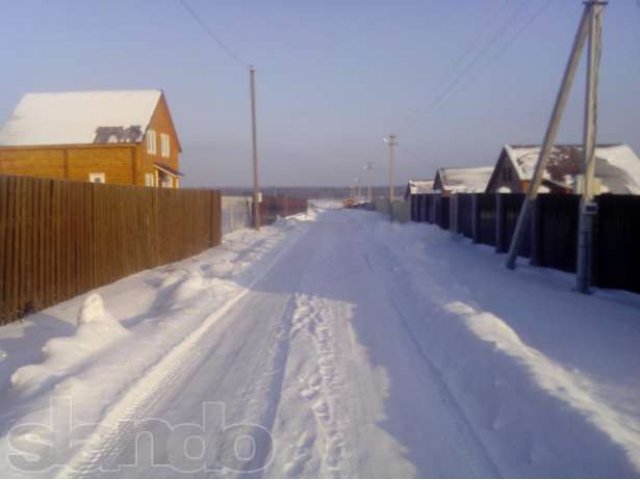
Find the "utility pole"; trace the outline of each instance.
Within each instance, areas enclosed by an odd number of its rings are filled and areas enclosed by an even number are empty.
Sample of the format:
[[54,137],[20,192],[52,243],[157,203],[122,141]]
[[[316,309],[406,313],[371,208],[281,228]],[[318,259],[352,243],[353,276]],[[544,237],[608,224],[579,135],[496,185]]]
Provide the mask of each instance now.
[[253,168],[253,210],[254,226],[256,230],[259,230],[261,225],[260,216],[260,194],[259,181],[258,162],[257,139],[256,114],[255,83],[255,68],[251,65],[250,70],[251,113],[252,125],[252,146]]
[[371,173],[373,169],[373,163],[368,161],[364,168],[367,173],[368,180],[367,191],[367,201],[368,203],[372,203],[373,199],[372,198],[372,184]]
[[592,237],[594,217],[597,213],[597,205],[593,202],[594,192],[595,162],[595,155],[597,124],[597,92],[601,49],[602,13],[606,2],[596,1],[591,1],[589,12],[589,42],[588,51],[583,148],[584,157],[583,186],[581,194],[578,239],[577,268],[576,286],[578,291],[582,293],[589,293],[591,281],[592,261]]
[[396,139],[396,135],[390,134],[383,140],[388,144],[389,150],[389,170],[388,174],[389,180],[389,191],[388,195],[389,199],[389,205],[391,205],[394,199],[394,160],[395,162],[394,153],[394,148],[397,144]]
[[545,135],[543,144],[540,151],[534,174],[531,181],[525,198],[523,202],[510,246],[506,263],[507,268],[515,269],[516,261],[529,219],[531,208],[538,194],[538,190],[541,184],[550,153],[556,138],[562,116],[564,111],[586,39],[590,29],[591,10],[594,4],[603,2],[587,2],[575,38],[571,54],[565,70],[562,82]]

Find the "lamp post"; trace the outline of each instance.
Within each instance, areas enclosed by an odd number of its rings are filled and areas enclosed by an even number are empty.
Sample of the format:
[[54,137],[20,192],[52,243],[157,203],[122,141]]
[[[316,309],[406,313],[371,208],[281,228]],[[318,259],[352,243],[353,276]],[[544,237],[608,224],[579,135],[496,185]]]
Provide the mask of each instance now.
[[396,135],[390,134],[382,140],[387,144],[389,148],[389,157],[388,155],[389,162],[388,169],[389,191],[388,196],[390,205],[393,202],[394,198],[394,164],[395,160],[394,155],[394,148],[397,144],[396,139]]

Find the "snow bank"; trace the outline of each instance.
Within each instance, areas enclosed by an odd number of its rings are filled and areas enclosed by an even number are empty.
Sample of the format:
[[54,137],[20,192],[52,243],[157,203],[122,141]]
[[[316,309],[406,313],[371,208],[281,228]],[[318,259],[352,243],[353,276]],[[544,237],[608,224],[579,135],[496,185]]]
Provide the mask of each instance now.
[[[222,245],[185,260],[139,273],[98,289],[94,293],[77,297],[0,328],[0,350],[6,352],[6,358],[0,362],[0,416],[6,420],[0,427],[0,477],[24,476],[8,459],[10,427],[24,424],[49,425],[52,401],[62,397],[72,406],[73,424],[97,424],[128,390],[151,369],[184,343],[189,335],[211,321],[211,315],[233,301],[270,263],[287,244],[303,233],[306,222],[294,218],[282,220],[281,224],[262,228],[259,233],[252,230],[239,230],[223,237]],[[50,467],[54,469],[69,459],[60,453],[55,459],[58,464]],[[56,439],[65,442],[64,431]],[[73,438],[80,443],[84,438]]]
[[83,362],[99,353],[117,341],[124,339],[129,332],[105,309],[102,297],[95,292],[86,297],[80,308],[77,319],[78,328],[71,337],[53,338],[46,342],[42,349],[43,359],[42,363],[27,365],[20,368],[11,376],[11,383],[15,391],[28,396],[52,385],[62,378],[70,375],[81,366]]
[[[454,301],[443,306],[447,314],[432,319],[430,343],[433,359],[486,442],[491,446],[496,463],[506,468],[509,476],[526,469],[534,476],[559,475],[607,476],[612,475],[634,476],[640,469],[640,445],[637,433],[621,424],[616,412],[596,400],[590,394],[588,381],[580,378],[579,372],[570,372],[524,342],[505,322],[491,313],[479,311],[464,302]],[[585,451],[595,452],[590,461],[585,462]]]
[[[640,424],[637,413],[624,401],[637,383],[632,374],[638,356],[626,351],[626,339],[638,337],[638,328],[628,329],[623,320],[637,318],[637,310],[622,303],[606,302],[572,293],[564,277],[549,281],[540,270],[522,269],[515,273],[506,271],[493,252],[464,243],[452,242],[448,234],[433,227],[412,225],[404,228],[384,225],[377,228],[376,235],[389,245],[388,252],[395,260],[399,274],[398,296],[407,296],[401,289],[411,292],[407,298],[420,299],[422,319],[411,324],[412,332],[419,340],[492,458],[504,476],[531,477],[608,477],[613,476],[636,477],[640,471]],[[603,377],[601,372],[612,369],[613,364],[625,365],[625,375]],[[557,329],[563,330],[563,323],[568,335],[561,339],[554,336]],[[605,355],[599,355],[609,342],[613,347]]]

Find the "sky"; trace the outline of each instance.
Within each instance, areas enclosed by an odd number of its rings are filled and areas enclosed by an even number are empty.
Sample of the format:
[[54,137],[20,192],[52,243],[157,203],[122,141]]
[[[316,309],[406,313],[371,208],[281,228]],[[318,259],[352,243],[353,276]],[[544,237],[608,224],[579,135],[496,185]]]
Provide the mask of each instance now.
[[[34,92],[160,88],[164,91],[183,146],[181,162],[185,186],[247,186],[251,184],[251,137],[248,63],[256,67],[258,138],[261,183],[270,186],[348,186],[356,181],[384,185],[387,177],[387,147],[382,138],[389,133],[397,133],[396,176],[398,185],[410,178],[431,178],[438,167],[494,165],[503,144],[541,143],[583,7],[582,0],[187,0],[189,5],[239,60],[228,54],[205,32],[179,0],[0,0],[0,55],[4,63],[0,79],[0,122],[7,120],[23,93]],[[640,3],[636,0],[611,0],[605,10],[599,98],[599,143],[627,143],[640,154]],[[582,63],[559,134],[558,143],[581,143],[585,71]],[[374,162],[368,178],[363,165]]]

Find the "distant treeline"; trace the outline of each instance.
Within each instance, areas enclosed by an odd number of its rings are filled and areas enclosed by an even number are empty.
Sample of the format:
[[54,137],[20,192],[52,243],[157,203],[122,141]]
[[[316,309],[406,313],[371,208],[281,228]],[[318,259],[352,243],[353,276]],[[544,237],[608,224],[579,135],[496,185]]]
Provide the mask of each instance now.
[[[283,195],[291,197],[309,199],[344,199],[350,197],[353,193],[352,187],[264,187],[262,190],[263,195]],[[252,189],[237,187],[221,187],[222,194],[231,196],[242,195],[252,196]],[[388,195],[388,187],[376,186],[372,188],[372,196],[376,197]],[[396,197],[400,197],[404,195],[405,186],[397,186],[395,192]],[[361,187],[360,192],[361,196],[366,197],[367,193],[366,187]]]

